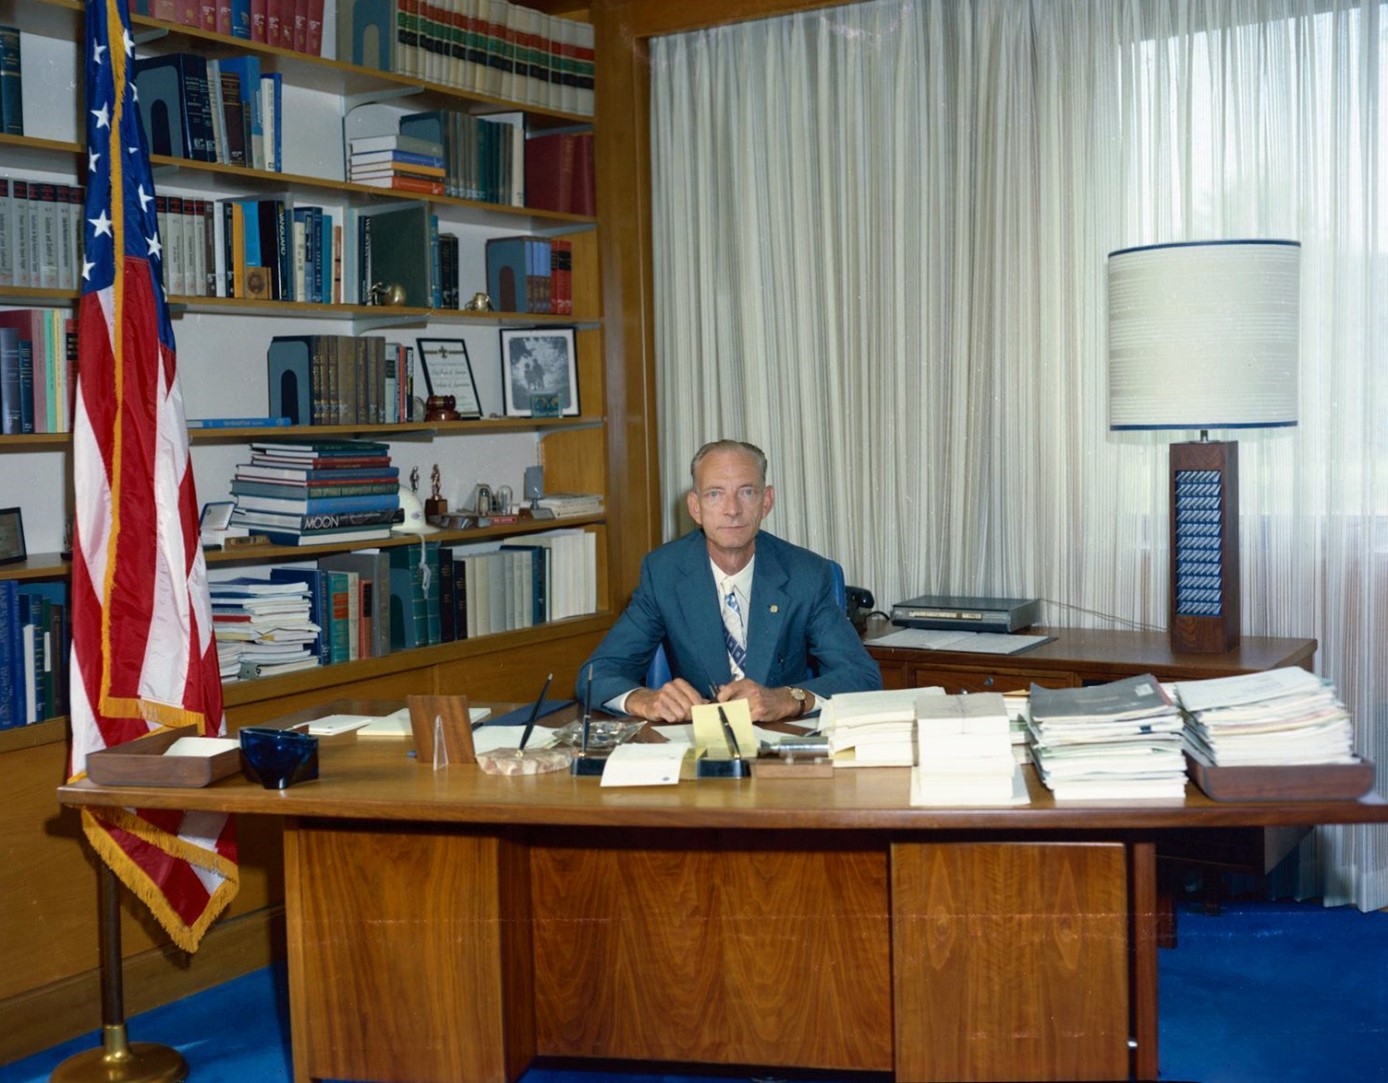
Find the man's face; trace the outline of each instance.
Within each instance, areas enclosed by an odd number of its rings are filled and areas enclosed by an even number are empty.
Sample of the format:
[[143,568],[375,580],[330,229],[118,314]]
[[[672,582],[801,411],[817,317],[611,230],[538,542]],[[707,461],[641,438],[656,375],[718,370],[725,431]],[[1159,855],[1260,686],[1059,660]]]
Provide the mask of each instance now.
[[774,502],[773,488],[764,485],[755,458],[742,451],[716,451],[708,454],[699,464],[695,480],[695,489],[686,496],[690,515],[703,529],[711,552],[721,552],[730,556],[744,554],[752,545],[762,520],[770,511]]

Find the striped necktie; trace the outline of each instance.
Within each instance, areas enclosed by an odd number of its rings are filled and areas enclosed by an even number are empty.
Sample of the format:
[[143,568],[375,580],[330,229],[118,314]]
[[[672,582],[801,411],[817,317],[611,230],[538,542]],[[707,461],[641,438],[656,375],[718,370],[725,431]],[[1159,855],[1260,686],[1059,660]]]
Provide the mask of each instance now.
[[731,579],[724,579],[721,590],[722,602],[722,616],[725,632],[725,640],[734,680],[741,679],[745,674],[746,650],[746,631],[744,615]]

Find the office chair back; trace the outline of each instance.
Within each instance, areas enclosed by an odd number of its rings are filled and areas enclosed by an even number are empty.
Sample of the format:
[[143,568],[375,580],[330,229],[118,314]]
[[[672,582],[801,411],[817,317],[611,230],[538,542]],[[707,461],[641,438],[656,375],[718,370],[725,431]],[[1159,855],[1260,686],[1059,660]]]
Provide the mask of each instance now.
[[[664,644],[660,643],[649,665],[645,683],[645,687],[652,689],[660,688],[671,680],[672,674]],[[847,608],[844,571],[837,561],[831,560],[831,590],[836,601],[846,614]],[[807,678],[815,676],[811,670],[807,674]]]

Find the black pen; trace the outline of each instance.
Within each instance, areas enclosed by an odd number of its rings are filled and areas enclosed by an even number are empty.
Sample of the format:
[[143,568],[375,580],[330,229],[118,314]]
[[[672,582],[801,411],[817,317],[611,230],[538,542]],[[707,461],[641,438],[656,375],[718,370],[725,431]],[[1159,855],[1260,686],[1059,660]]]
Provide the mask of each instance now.
[[732,727],[721,704],[719,704],[718,711],[725,737],[734,759],[741,760],[742,756],[739,745]]
[[586,756],[589,742],[591,717],[591,703],[593,672],[593,667],[590,663],[588,670],[585,688],[584,711],[582,721],[580,754]]
[[519,744],[519,751],[523,751],[531,735],[553,675],[550,672],[539,696],[533,707],[522,734]]

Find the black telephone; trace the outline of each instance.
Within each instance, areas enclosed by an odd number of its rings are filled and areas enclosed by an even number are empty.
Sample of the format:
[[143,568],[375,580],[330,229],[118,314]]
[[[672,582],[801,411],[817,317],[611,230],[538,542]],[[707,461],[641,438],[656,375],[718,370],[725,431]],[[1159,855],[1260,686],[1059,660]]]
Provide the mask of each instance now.
[[871,592],[862,587],[846,586],[845,591],[846,607],[848,618],[855,629],[860,635],[864,633],[869,615],[873,612],[875,605],[875,599]]

